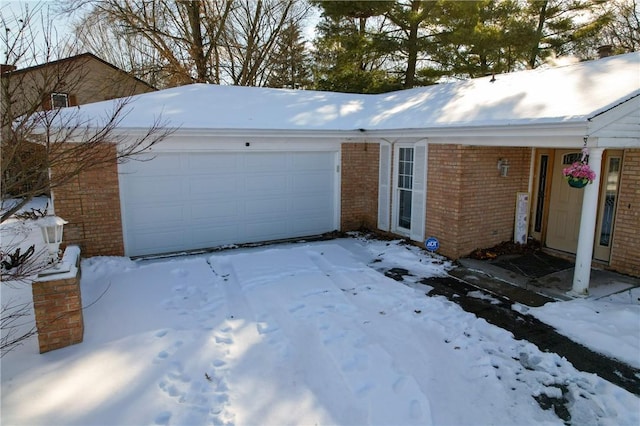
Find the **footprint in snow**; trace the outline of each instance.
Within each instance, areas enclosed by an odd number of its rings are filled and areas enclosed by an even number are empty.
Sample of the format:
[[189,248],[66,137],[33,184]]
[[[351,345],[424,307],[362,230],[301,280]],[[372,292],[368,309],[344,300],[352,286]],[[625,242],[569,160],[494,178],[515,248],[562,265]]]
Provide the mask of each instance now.
[[225,366],[226,364],[227,363],[223,360],[217,359],[212,362],[212,366],[215,368],[219,368]]
[[175,343],[168,348],[159,352],[154,360],[154,362],[160,362],[165,360],[172,356],[182,345],[184,343],[181,341],[176,341]]
[[230,345],[234,343],[232,337],[224,335],[217,335],[213,337],[215,338],[215,342],[219,344],[223,344]]

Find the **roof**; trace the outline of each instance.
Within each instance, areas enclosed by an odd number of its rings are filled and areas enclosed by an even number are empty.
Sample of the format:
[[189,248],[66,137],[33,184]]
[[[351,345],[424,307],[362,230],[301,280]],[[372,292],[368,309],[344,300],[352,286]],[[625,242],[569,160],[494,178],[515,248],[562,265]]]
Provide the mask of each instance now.
[[3,65],[7,70],[2,72],[3,77],[9,77],[17,75],[24,74],[47,67],[65,64],[71,62],[84,59],[91,59],[99,62],[113,69],[120,73],[125,74],[131,78],[155,91],[157,88],[110,63],[89,52],[85,52],[85,53],[47,62],[33,66],[24,68],[13,69],[13,66],[9,65]]
[[[411,89],[383,94],[372,95],[200,84],[189,85],[133,96],[130,113],[119,123],[121,128],[147,128],[160,114],[169,126],[184,129],[229,130],[240,129],[327,131],[364,129],[369,130],[422,129],[475,126],[505,126],[522,124],[584,122],[640,94],[640,53],[633,53],[550,68],[542,68]],[[112,110],[111,100],[82,106],[82,113],[92,117],[104,116],[105,111]]]

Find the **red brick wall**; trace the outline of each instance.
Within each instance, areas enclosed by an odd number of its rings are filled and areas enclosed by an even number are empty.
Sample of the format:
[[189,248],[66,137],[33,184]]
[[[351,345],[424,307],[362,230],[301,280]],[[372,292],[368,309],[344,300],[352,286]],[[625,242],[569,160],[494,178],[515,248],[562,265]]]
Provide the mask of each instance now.
[[377,223],[378,182],[379,164],[379,144],[375,143],[342,143],[341,162],[341,231],[357,230],[362,227],[376,229]]
[[34,308],[40,353],[46,352],[82,342],[84,331],[82,304],[80,289],[80,270],[78,265],[76,277],[49,281],[35,281],[32,285]]
[[[429,146],[426,222],[426,235],[435,236],[440,240],[442,254],[454,258],[463,256],[478,248],[485,248],[513,238],[516,195],[519,191],[527,191],[528,185],[531,152],[531,148],[486,147],[451,145],[433,145]],[[507,177],[501,177],[496,165],[500,158],[507,159],[510,165]]]
[[620,186],[613,240],[612,252],[610,264],[611,268],[623,273],[635,276],[640,276],[640,149],[630,149],[625,151],[622,165]]
[[426,222],[425,232],[428,237],[433,236],[437,237],[440,243],[439,253],[452,258],[457,258],[462,253],[458,248],[458,240],[460,232],[460,219],[462,211],[460,193],[462,182],[462,178],[459,167],[463,157],[463,147],[459,145],[428,145],[427,191]]
[[70,222],[64,227],[63,243],[79,245],[84,256],[108,255],[123,256],[124,250],[120,206],[118,177],[115,145],[106,143],[97,149],[106,150],[108,155],[113,157],[112,163],[85,171],[65,185],[54,189],[55,214]]

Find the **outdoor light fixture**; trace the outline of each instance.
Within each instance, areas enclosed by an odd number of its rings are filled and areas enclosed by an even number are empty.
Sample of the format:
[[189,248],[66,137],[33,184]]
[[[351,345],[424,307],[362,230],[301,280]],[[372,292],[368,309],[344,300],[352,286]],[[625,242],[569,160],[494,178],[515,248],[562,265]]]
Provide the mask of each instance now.
[[47,215],[37,221],[42,231],[43,238],[48,250],[50,258],[50,263],[56,265],[58,262],[58,257],[59,247],[62,241],[63,232],[63,228],[68,222],[58,216],[52,215]]
[[500,172],[500,176],[503,177],[507,177],[508,173],[508,170],[510,166],[508,162],[508,160],[500,158],[497,163],[497,167]]

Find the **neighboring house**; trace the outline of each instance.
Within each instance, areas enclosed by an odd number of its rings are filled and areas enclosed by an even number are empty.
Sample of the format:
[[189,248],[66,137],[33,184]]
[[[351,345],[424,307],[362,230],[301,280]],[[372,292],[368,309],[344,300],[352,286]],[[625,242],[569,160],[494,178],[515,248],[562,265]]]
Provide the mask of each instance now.
[[7,82],[7,87],[3,87],[3,108],[7,108],[4,102],[8,99],[12,100],[13,116],[17,116],[35,109],[49,109],[80,105],[156,91],[154,87],[90,53],[85,53],[70,57],[30,67],[19,69],[9,65],[2,65],[1,79]]
[[[136,136],[160,114],[179,130],[152,148],[147,162],[128,162],[86,177],[87,186],[82,192],[72,186],[56,193],[57,213],[69,221],[66,242],[82,244],[85,255],[146,255],[311,235],[339,229],[345,231],[369,227],[423,242],[429,235],[439,238],[441,253],[454,259],[513,238],[533,237],[549,248],[577,255],[574,289],[588,284],[591,261],[629,275],[640,276],[640,59],[638,52],[554,68],[538,69],[376,95],[364,95],[195,84],[137,96],[132,113],[121,122],[120,131]],[[590,150],[589,164],[598,172],[596,181],[583,189],[569,188],[560,170],[577,157],[585,144]],[[110,103],[99,103],[82,108],[88,117],[98,116]]]
[[[4,150],[12,141],[6,128],[11,120],[21,116],[27,116],[37,111],[61,108],[126,97],[155,91],[155,88],[90,53],[82,54],[18,70],[12,65],[1,65],[0,114],[3,126],[2,134]],[[44,148],[38,145],[21,142],[19,144],[21,160],[9,163],[22,164],[33,160]],[[5,158],[2,169],[5,174],[17,176],[11,164],[5,165]]]

